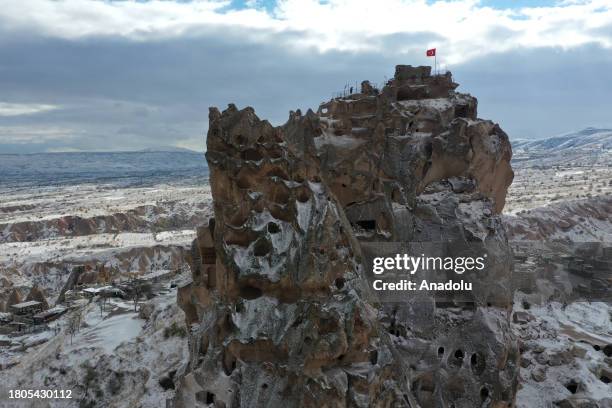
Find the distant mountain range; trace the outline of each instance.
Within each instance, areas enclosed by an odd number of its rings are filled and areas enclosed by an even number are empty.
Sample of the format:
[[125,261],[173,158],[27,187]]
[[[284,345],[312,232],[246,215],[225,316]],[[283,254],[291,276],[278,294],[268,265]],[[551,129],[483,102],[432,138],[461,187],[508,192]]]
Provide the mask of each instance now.
[[0,154],[44,154],[49,153],[53,154],[60,153],[62,154],[67,153],[123,153],[127,152],[138,153],[152,153],[163,152],[186,153],[203,153],[204,149],[197,151],[186,148],[173,146],[154,146],[138,150],[83,150],[71,148],[58,148],[50,149],[48,146],[40,144],[10,144],[0,143]]
[[187,150],[160,151],[152,148],[152,151],[106,152],[82,152],[19,154],[0,155],[0,189],[10,187],[74,185],[85,183],[112,184],[119,186],[138,186],[168,183],[185,185],[190,183],[197,185],[208,178],[207,164],[203,154]]
[[612,129],[601,129],[589,127],[580,131],[537,140],[517,139],[511,141],[514,152],[528,152],[547,151],[553,153],[560,153],[566,150],[607,150],[612,149]]
[[179,147],[171,146],[154,146],[156,147],[151,147],[140,150],[137,151],[140,152],[174,152],[195,153],[201,153],[191,149]]

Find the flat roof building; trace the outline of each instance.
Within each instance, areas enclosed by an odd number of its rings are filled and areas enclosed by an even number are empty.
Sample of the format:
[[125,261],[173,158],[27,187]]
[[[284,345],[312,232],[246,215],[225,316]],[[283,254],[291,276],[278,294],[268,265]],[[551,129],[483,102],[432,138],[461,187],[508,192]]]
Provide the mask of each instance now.
[[11,305],[10,308],[12,312],[16,315],[29,315],[41,312],[44,308],[42,302],[32,300]]

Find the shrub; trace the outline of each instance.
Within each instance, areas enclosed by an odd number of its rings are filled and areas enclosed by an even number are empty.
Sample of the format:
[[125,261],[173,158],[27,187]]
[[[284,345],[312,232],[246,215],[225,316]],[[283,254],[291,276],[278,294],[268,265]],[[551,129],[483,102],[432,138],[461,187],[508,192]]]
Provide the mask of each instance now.
[[185,328],[180,326],[175,322],[174,322],[168,327],[164,328],[164,332],[163,333],[165,338],[168,338],[172,336],[182,337],[186,337],[187,333]]

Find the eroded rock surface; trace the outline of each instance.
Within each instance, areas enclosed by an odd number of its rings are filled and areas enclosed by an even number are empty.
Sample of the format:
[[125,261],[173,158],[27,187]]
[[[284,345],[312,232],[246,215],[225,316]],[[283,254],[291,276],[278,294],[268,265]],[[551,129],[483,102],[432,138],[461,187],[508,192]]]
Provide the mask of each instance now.
[[510,241],[554,241],[577,242],[612,242],[612,196],[597,196],[591,198],[561,202],[523,211],[515,215],[505,215],[504,220]]
[[[499,217],[513,174],[510,166],[511,150],[506,134],[493,122],[477,119],[477,100],[470,95],[457,93],[451,75],[432,76],[430,67],[397,66],[394,78],[380,91],[364,80],[361,92],[321,104],[317,112],[291,112],[288,123],[276,128],[258,118],[250,107],[239,111],[233,104],[221,113],[212,107],[207,144],[215,218],[199,229],[193,248],[193,282],[179,290],[179,302],[190,326],[191,360],[181,374],[175,406],[329,406],[513,407],[517,385],[519,353],[509,320],[512,299],[510,249]],[[372,297],[364,273],[363,244],[375,242],[431,242],[437,241],[477,242],[495,262],[483,279],[488,292],[461,303],[441,302],[432,295],[400,303],[379,302]]]
[[317,160],[297,157],[287,148],[281,131],[258,119],[251,108],[239,111],[232,105],[222,113],[213,108],[210,113],[210,128],[207,141],[207,157],[210,167],[215,217],[208,226],[200,229],[193,250],[195,262],[193,282],[179,291],[180,302],[192,327],[192,350],[191,371],[184,377],[177,406],[205,405],[213,402],[219,406],[318,406],[323,400],[334,406],[405,406],[410,399],[402,364],[393,357],[388,337],[380,328],[376,314],[364,291],[359,247],[339,204],[321,179]]

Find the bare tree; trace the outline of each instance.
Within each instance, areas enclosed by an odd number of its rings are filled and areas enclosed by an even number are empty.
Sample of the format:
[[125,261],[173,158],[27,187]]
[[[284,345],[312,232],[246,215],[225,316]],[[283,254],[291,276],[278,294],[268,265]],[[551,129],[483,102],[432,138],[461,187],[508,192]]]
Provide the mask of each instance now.
[[105,297],[100,297],[98,301],[98,303],[100,310],[100,318],[101,316],[102,318],[105,307]]
[[70,335],[71,341],[71,346],[72,344],[74,335],[79,331],[81,323],[82,315],[82,309],[78,308],[71,314],[68,320],[68,325],[67,330]]
[[137,285],[134,285],[133,299],[134,303],[134,312],[137,312],[137,308],[138,302],[140,295],[140,289],[141,289],[139,284],[135,284]]

